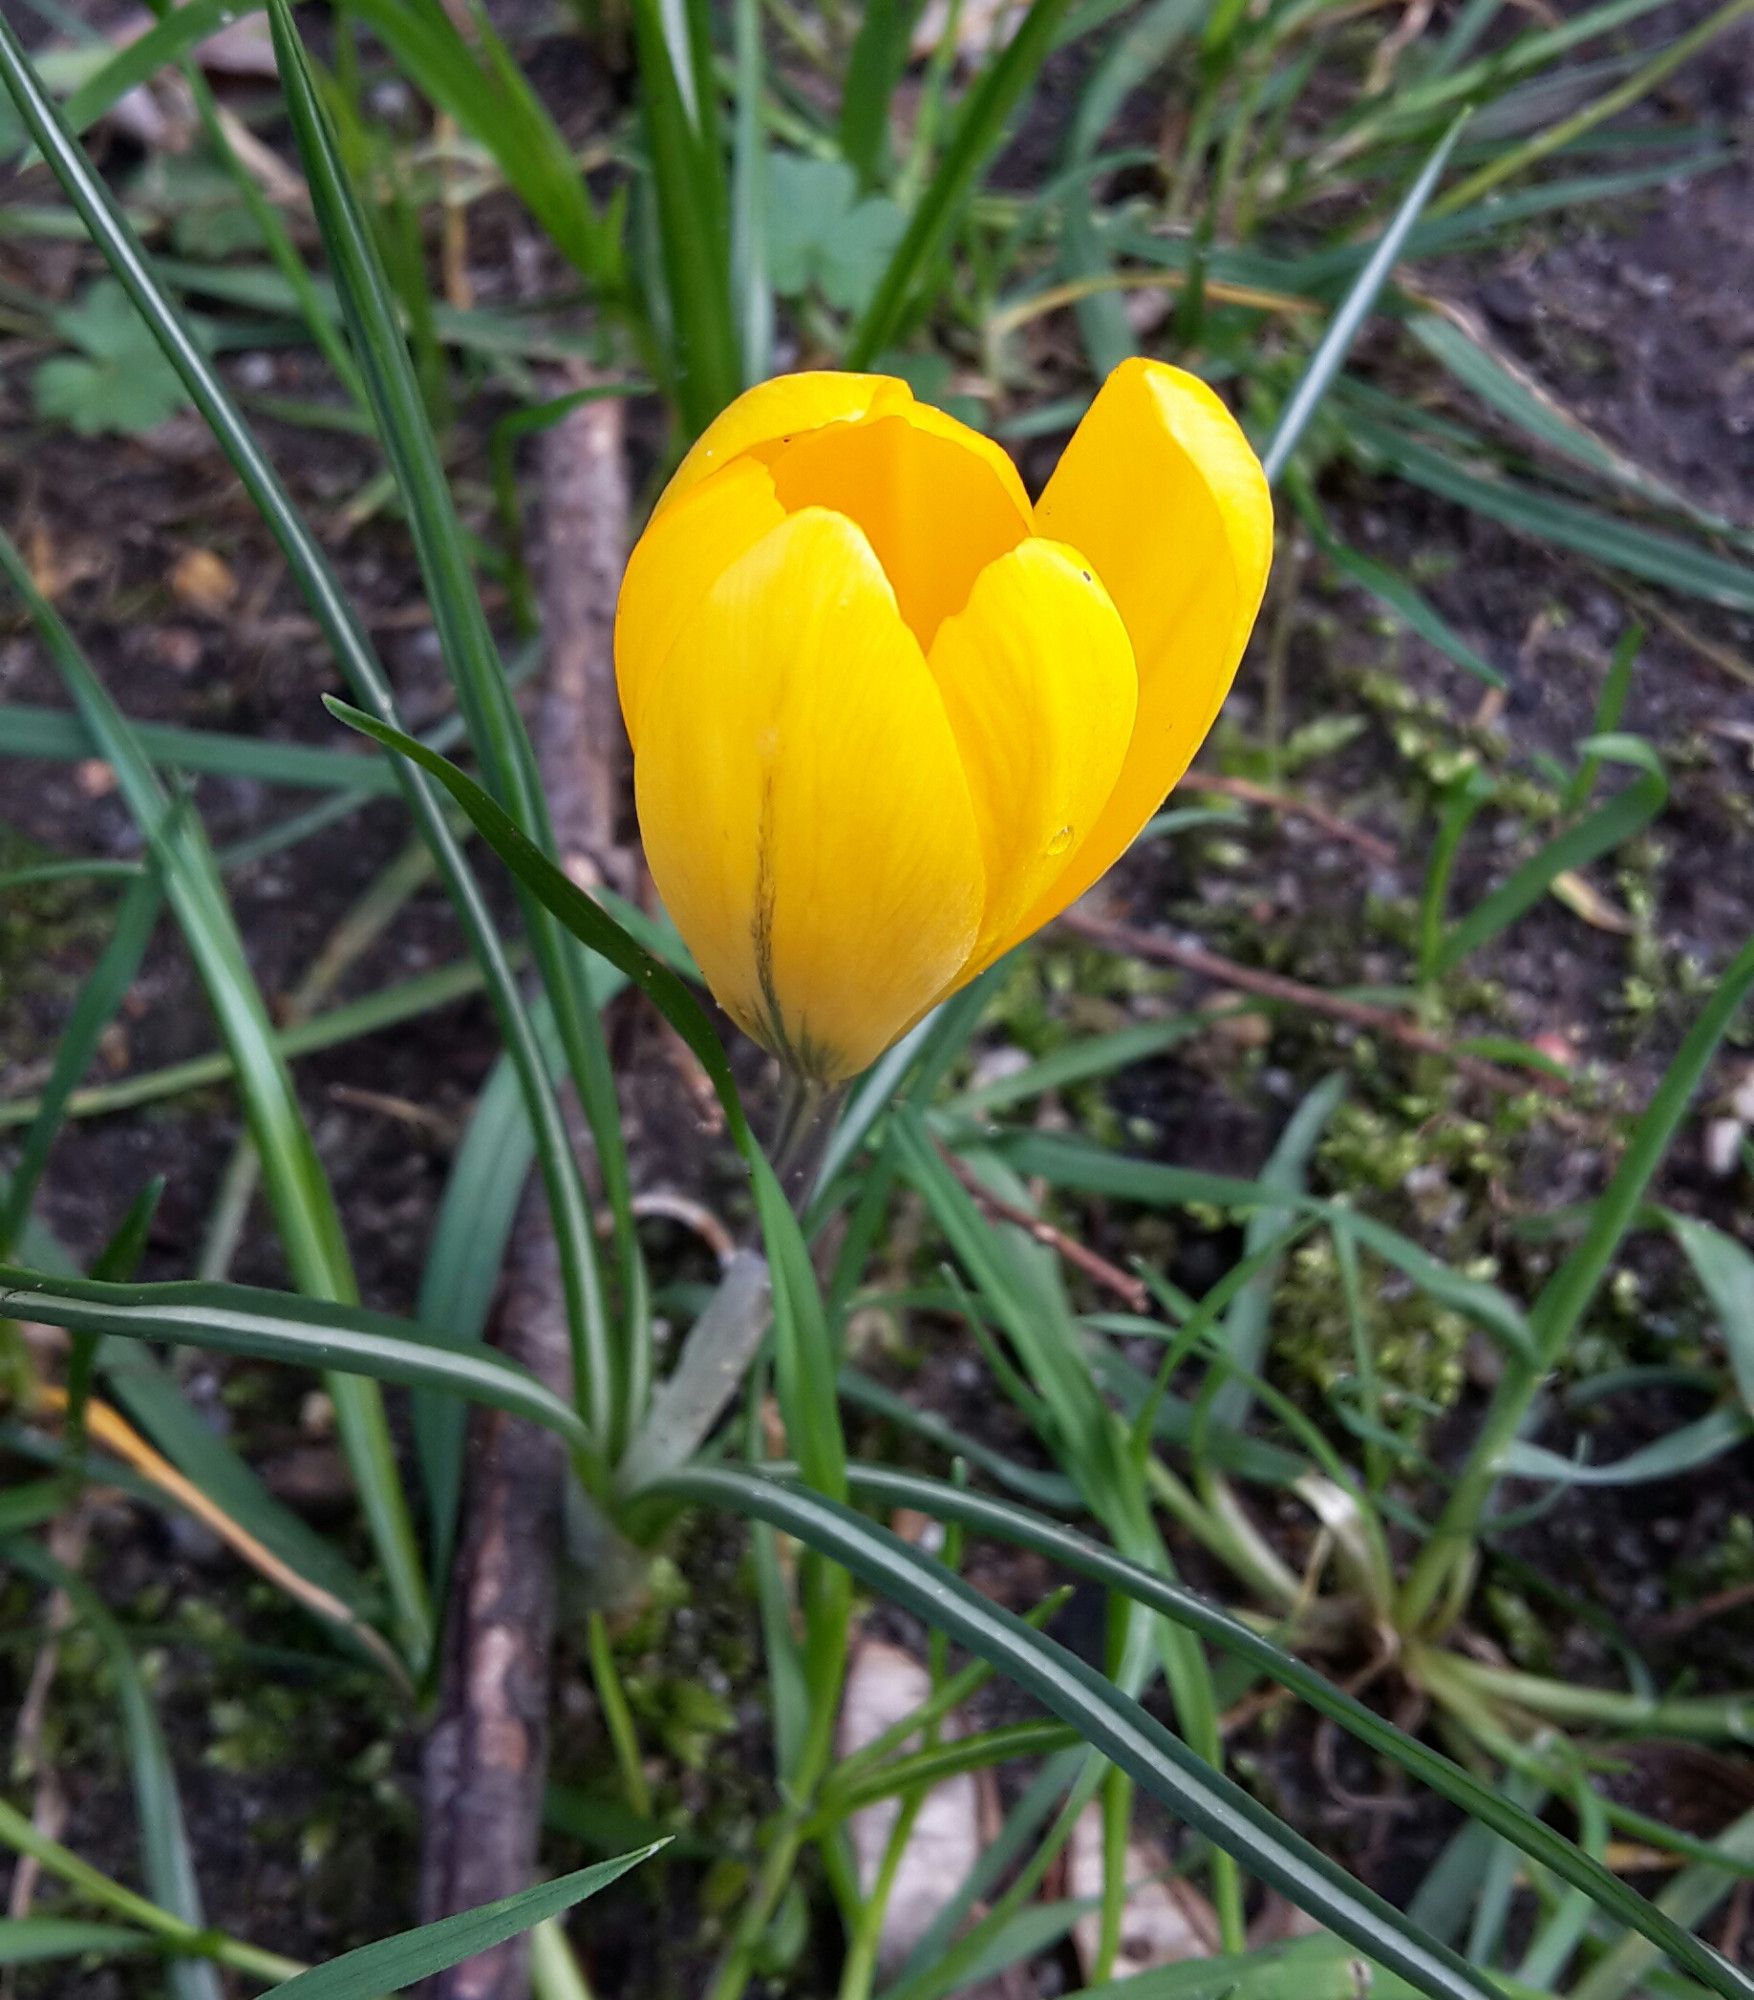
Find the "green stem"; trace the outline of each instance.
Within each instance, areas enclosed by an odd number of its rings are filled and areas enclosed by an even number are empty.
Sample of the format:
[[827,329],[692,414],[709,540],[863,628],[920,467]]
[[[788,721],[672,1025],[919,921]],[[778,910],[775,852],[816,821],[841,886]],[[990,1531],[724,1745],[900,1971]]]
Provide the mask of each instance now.
[[[1555,1680],[1544,1676],[1493,1666],[1457,1655],[1446,1655],[1440,1676],[1500,1707],[1516,1707],[1555,1721],[1629,1732],[1754,1743],[1754,1692],[1692,1697],[1656,1698]],[[1414,1654],[1408,1663],[1416,1675],[1426,1655]]]
[[652,1799],[639,1751],[637,1732],[616,1665],[604,1615],[593,1611],[587,1621],[589,1661],[597,1695],[630,1806],[643,1820],[652,1817]]
[[29,1819],[0,1798],[0,1839],[97,1905],[139,1926],[180,1954],[207,1959],[276,1985],[305,1970],[304,1964],[218,1932],[191,1924],[115,1881],[39,1831]]

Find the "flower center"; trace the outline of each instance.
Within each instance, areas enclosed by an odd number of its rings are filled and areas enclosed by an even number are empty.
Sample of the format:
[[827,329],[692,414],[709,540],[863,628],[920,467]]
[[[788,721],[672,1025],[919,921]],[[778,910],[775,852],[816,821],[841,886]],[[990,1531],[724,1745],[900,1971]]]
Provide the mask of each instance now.
[[927,652],[942,620],[963,607],[981,570],[1027,537],[1031,527],[995,473],[973,452],[916,428],[901,417],[862,423],[838,423],[762,448],[780,503],[791,513],[813,505],[828,508],[853,521],[865,533],[894,591],[901,615]]

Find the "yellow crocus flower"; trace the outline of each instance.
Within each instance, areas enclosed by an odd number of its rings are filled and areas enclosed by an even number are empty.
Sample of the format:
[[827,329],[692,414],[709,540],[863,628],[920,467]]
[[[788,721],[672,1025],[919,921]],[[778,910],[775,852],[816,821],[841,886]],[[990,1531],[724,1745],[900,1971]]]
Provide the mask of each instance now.
[[1182,774],[1226,695],[1261,601],[1272,548],[1272,506],[1257,456],[1218,397],[1196,377],[1157,362],[1130,359],[1102,386],[1035,507],[1002,449],[885,376],[819,372],[776,378],[741,395],[700,437],[671,480],[629,561],[614,641],[620,699],[634,753],[638,819],[655,884],[718,999],[739,1026],[809,1080],[832,1085],[863,1068],[933,1006],[1065,908],[1118,859]]

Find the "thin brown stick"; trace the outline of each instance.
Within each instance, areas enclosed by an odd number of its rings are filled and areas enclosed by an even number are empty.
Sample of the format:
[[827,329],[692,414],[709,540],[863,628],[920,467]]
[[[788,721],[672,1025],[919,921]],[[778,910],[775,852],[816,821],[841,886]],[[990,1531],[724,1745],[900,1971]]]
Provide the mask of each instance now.
[[[462,1523],[442,1651],[439,1712],[426,1748],[422,1920],[433,1920],[521,1891],[534,1879],[547,1765],[550,1671],[566,1470],[564,1448],[552,1434],[493,1410],[472,1414]],[[620,400],[608,399],[576,408],[548,434],[542,456],[544,673],[537,755],[561,856],[572,872],[612,879],[625,872],[615,850],[626,757],[614,695],[611,623],[625,550],[627,507]],[[497,1319],[497,1346],[563,1396],[571,1394],[570,1346],[558,1256],[541,1190],[528,1189],[509,1248],[507,1289]],[[428,2000],[528,2000],[528,1943],[521,1937],[479,1955],[429,1981]],[[573,1106],[574,1144],[582,1149],[586,1138]]]
[[1021,1229],[1121,1299],[1136,1313],[1148,1311],[1151,1297],[1145,1283],[1036,1214],[996,1196],[958,1155],[940,1143],[938,1149],[947,1166],[989,1219],[1005,1222]]
[[1392,844],[1327,808],[1303,798],[1280,792],[1246,779],[1190,770],[1178,781],[1176,789],[1226,797],[1292,817],[1300,817],[1335,838],[1349,844],[1378,865],[1390,866],[1398,857]]
[[1105,949],[1166,964],[1260,998],[1314,1012],[1384,1036],[1406,1048],[1443,1057],[1474,1082],[1506,1094],[1524,1094],[1532,1088],[1554,1097],[1564,1097],[1565,1086],[1541,1072],[1516,1073],[1454,1047],[1451,1042],[1392,1009],[1338,995],[1277,973],[1250,967],[1190,944],[1077,908],[1061,915],[1060,926]]

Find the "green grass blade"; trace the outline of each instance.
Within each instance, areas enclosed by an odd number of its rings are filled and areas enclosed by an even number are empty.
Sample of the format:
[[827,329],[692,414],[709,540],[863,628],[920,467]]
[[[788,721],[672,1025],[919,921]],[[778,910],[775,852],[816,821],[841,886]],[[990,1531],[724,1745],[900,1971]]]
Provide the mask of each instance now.
[[857,174],[864,191],[875,191],[886,178],[890,164],[890,118],[893,95],[907,67],[913,30],[921,11],[922,0],[873,0],[864,8],[843,80],[838,132],[841,153]]
[[1517,146],[1503,149],[1450,192],[1436,208],[1440,216],[1484,198],[1506,180],[1575,141],[1597,125],[1631,107],[1671,73],[1754,9],[1754,0],[1725,0],[1725,4],[1682,34],[1665,38],[1658,52],[1621,83],[1569,115],[1550,124]]
[[[382,436],[402,493],[440,640],[477,751],[494,789],[539,836],[546,835],[546,814],[530,748],[475,588],[466,546],[374,244],[347,179],[289,11],[281,0],[271,0],[270,19],[278,65],[313,204]],[[530,909],[531,933],[542,975],[581,1094],[624,1245],[632,1242],[627,1168],[612,1077],[578,956],[544,912]],[[617,1370],[586,1199],[576,1170],[555,1176],[564,1195],[553,1215],[579,1397],[608,1447],[615,1427]]]
[[731,201],[733,303],[740,344],[744,386],[764,380],[771,372],[775,302],[768,274],[767,233],[768,175],[763,113],[764,63],[759,0],[734,0],[735,109]]
[[96,1955],[108,1958],[159,1950],[157,1943],[145,1933],[99,1922],[33,1916],[0,1919],[0,1965],[9,1966]]
[[1602,1199],[1595,1205],[1585,1236],[1544,1286],[1531,1314],[1542,1359],[1549,1368],[1557,1361],[1620,1245],[1642,1209],[1652,1177],[1670,1145],[1718,1047],[1754,989],[1754,939],[1749,940],[1726,969],[1710,1001],[1689,1030],[1642,1117]]
[[1748,1248],[1709,1223],[1667,1210],[1664,1217],[1683,1250],[1718,1319],[1720,1332],[1743,1405],[1754,1413],[1754,1256]]
[[1723,1961],[1590,1855],[1455,1762],[1406,1733],[1292,1655],[1210,1602],[1073,1530],[1020,1507],[947,1482],[856,1464],[848,1472],[854,1494],[882,1507],[908,1507],[1036,1552],[1075,1573],[1134,1598],[1258,1669],[1426,1786],[1593,1898],[1601,1909],[1653,1941],[1727,2000],[1750,2000],[1754,1981],[1729,1972]]
[[[192,812],[176,812],[129,727],[7,537],[0,535],[0,564],[33,617],[54,663],[117,777],[119,789],[147,840],[230,1054],[276,1222],[296,1283],[314,1296],[351,1302],[358,1294],[338,1213],[298,1101],[211,855]],[[344,1444],[394,1604],[401,1647],[411,1661],[422,1659],[430,1638],[430,1613],[415,1539],[378,1390],[337,1375],[328,1383]]]
[[733,1142],[746,1154],[756,1149],[726,1056],[703,1007],[680,977],[650,953],[594,899],[586,895],[526,836],[506,811],[482,788],[451,763],[415,739],[329,696],[324,703],[338,719],[424,769],[443,784],[508,868],[583,944],[609,961],[653,1001],[702,1064],[726,1114]]
[[1333,565],[1391,612],[1404,626],[1468,671],[1495,688],[1508,686],[1505,675],[1458,635],[1401,571],[1379,562],[1342,541],[1332,529],[1303,471],[1293,464],[1284,475],[1283,485],[1320,549]]
[[696,1468],[671,1476],[662,1489],[685,1499],[762,1519],[851,1570],[862,1582],[993,1664],[1180,1818],[1325,1924],[1438,2000],[1498,2000],[1495,1990],[1454,1953],[1421,1937],[1401,1914],[1292,1832],[1242,1789],[1223,1777],[1094,1668],[981,1595],[960,1578],[844,1506],[807,1491],[731,1468]]
[[274,1990],[286,2000],[375,2000],[388,1991],[400,1991],[562,1913],[611,1884],[669,1843],[661,1840],[648,1847],[583,1869],[499,1900],[359,1948],[292,1978]]
[[1597,477],[1609,481],[1649,505],[1684,516],[1710,533],[1735,533],[1735,524],[1695,506],[1687,497],[1619,452],[1455,322],[1436,313],[1421,313],[1409,320],[1408,331],[1463,387],[1542,446]]
[[[336,575],[209,360],[163,287],[109,188],[69,134],[5,16],[0,13],[0,74],[28,129],[98,247],[140,311],[278,542],[354,693],[389,723],[397,717],[390,684]],[[566,1133],[504,946],[435,791],[414,767],[398,763],[397,773],[423,836],[432,848],[492,998],[506,1044],[516,1060],[540,1138],[539,1151],[551,1207],[559,1213],[577,1176]]]
[[941,254],[981,171],[999,146],[1011,116],[1026,95],[1056,41],[1070,0],[1034,0],[1006,48],[989,66],[960,107],[942,159],[920,199],[866,311],[849,338],[844,365],[853,369],[868,367],[876,355],[900,338],[924,281]]
[[161,69],[179,59],[224,26],[254,10],[237,0],[183,0],[107,60],[102,67],[74,90],[66,100],[63,113],[71,132],[82,134],[133,89],[152,78]]
[[1435,957],[1435,971],[1440,977],[1454,971],[1471,953],[1534,907],[1561,874],[1584,866],[1627,841],[1661,811],[1668,797],[1667,778],[1652,749],[1640,739],[1623,735],[1588,738],[1582,747],[1593,757],[1632,765],[1639,774],[1631,785],[1551,840],[1450,929]]
[[[1214,1374],[1212,1393],[1201,1400],[1211,1420],[1237,1431],[1245,1426],[1254,1396],[1245,1378],[1258,1372],[1266,1349],[1273,1297],[1279,1280],[1279,1260],[1271,1259],[1247,1282],[1225,1312],[1220,1338],[1227,1363],[1242,1373],[1235,1379],[1223,1380]],[[1347,1079],[1343,1072],[1327,1078],[1310,1091],[1289,1120],[1262,1172],[1261,1185],[1301,1196],[1306,1191],[1309,1162],[1345,1092]],[[1244,1256],[1260,1255],[1280,1236],[1288,1219],[1285,1211],[1263,1208],[1250,1217],[1244,1236]]]
[[1723,558],[1669,534],[1646,528],[1523,482],[1479,473],[1368,412],[1348,406],[1346,430],[1347,441],[1368,460],[1440,496],[1535,539],[1582,554],[1607,566],[1745,613],[1754,610],[1754,565]]
[[1262,461],[1269,483],[1276,482],[1288,463],[1308,423],[1342,369],[1350,349],[1430,198],[1467,120],[1465,111],[1449,125],[1405,196],[1338,309],[1276,425]]
[[478,12],[472,16],[479,53],[471,49],[445,9],[414,0],[349,0],[349,11],[376,33],[420,91],[491,152],[509,181],[564,256],[611,301],[619,296],[622,277],[617,225],[613,214],[601,217],[592,205],[582,174],[565,141],[524,76]]
[[[378,760],[323,747],[283,743],[214,731],[140,722],[134,726],[137,742],[152,763],[165,769],[248,778],[264,784],[308,789],[355,791],[367,796],[384,796],[396,790],[394,774]],[[77,713],[26,704],[4,704],[0,706],[0,757],[26,757],[71,761],[90,757],[96,748],[89,725]]]
[[61,1030],[52,1067],[0,1203],[0,1256],[9,1255],[19,1236],[77,1082],[95,1058],[100,1041],[132,983],[163,906],[163,889],[156,873],[137,878],[122,901],[112,931],[96,966],[83,984]]
[[[206,1921],[194,1869],[187,1828],[166,1739],[128,1640],[92,1586],[35,1544],[23,1540],[5,1545],[6,1561],[66,1595],[82,1625],[96,1638],[108,1662],[113,1692],[126,1735],[146,1890],[156,1904],[198,1928]],[[217,1968],[198,1959],[179,1959],[167,1968],[167,1982],[174,2000],[224,2000]]]
[[1754,990],[1754,940],[1750,939],[1726,968],[1712,996],[1687,1033],[1634,1130],[1607,1188],[1591,1208],[1586,1233],[1545,1283],[1530,1313],[1535,1350],[1507,1369],[1437,1525],[1402,1589],[1401,1629],[1411,1630],[1428,1614],[1467,1563],[1478,1523],[1497,1480],[1500,1457],[1521,1434],[1541,1382],[1557,1365],[1627,1234],[1642,1215],[1651,1181],[1675,1137],[1719,1047]]
[[682,6],[669,10],[661,0],[631,0],[673,346],[673,393],[689,430],[699,432],[735,395],[742,384],[742,364],[732,298],[724,166],[707,113],[717,87],[709,71],[701,75]]
[[574,1450],[591,1451],[591,1439],[577,1413],[524,1369],[478,1342],[453,1340],[442,1328],[424,1327],[352,1306],[246,1287],[195,1283],[124,1285],[61,1278],[0,1264],[0,1307],[74,1331],[175,1345],[305,1367],[346,1370],[356,1376],[444,1390],[527,1418],[557,1432]]
[[[481,990],[482,976],[474,962],[462,961],[362,996],[286,1029],[275,1029],[272,1046],[285,1061],[355,1040],[453,1004]],[[236,1066],[228,1051],[219,1050],[151,1071],[74,1091],[65,1108],[71,1118],[103,1116],[171,1098],[235,1078]],[[32,1097],[0,1102],[0,1130],[26,1123],[37,1115],[42,1098]]]

